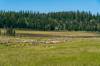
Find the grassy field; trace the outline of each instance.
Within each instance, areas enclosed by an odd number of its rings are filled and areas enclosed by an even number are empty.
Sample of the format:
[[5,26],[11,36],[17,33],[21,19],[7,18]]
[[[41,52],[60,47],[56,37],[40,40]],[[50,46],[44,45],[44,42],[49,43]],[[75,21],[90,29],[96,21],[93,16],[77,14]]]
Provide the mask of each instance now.
[[[2,36],[1,35],[0,40],[4,42],[0,44],[0,66],[100,66],[100,38],[96,36],[99,36],[99,33],[91,32],[50,32],[34,31],[23,31],[17,30],[17,34],[23,35],[24,36],[16,37],[8,37]],[[28,40],[39,40],[37,41],[51,40],[66,39],[66,41],[64,42],[53,43],[45,44],[35,44],[33,43],[29,44],[28,42],[26,43],[23,42],[19,44],[15,41],[19,39],[20,41],[21,39]],[[75,38],[72,37],[68,38],[68,36],[76,36]],[[82,36],[89,36],[84,38]],[[93,36],[92,39],[90,36]],[[6,41],[8,41],[8,45],[7,43]],[[76,37],[79,36],[80,36],[82,37]],[[31,38],[30,36],[31,33]],[[35,35],[37,36],[34,36]],[[50,36],[47,36],[48,35]]]

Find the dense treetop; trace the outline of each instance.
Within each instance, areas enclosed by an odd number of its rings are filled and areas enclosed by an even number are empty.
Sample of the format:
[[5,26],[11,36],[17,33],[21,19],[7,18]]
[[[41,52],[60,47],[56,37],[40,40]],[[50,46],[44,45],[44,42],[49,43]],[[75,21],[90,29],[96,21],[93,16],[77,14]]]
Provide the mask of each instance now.
[[86,12],[82,11],[84,12],[77,11],[73,12],[75,11],[61,12],[57,12],[41,13],[37,12],[25,11],[16,12],[12,11],[0,11],[0,28],[5,28],[3,27],[11,28],[9,27],[18,28],[30,29],[37,30],[41,30],[46,31],[55,30],[59,31],[58,30],[75,31],[100,31],[100,15],[98,13],[94,15],[89,12]]

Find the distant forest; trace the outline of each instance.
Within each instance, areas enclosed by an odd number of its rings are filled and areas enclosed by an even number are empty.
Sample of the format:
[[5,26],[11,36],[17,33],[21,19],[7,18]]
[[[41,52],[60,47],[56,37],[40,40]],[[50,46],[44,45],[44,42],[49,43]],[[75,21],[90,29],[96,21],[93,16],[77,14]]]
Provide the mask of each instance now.
[[15,11],[0,11],[0,28],[5,28],[3,27],[10,28],[17,28],[30,29],[34,30],[49,31],[58,31],[62,30],[69,31],[100,31],[100,15],[99,13],[95,14],[93,14],[89,12],[71,11],[61,12],[57,12],[41,13],[37,12],[25,11],[13,12]]

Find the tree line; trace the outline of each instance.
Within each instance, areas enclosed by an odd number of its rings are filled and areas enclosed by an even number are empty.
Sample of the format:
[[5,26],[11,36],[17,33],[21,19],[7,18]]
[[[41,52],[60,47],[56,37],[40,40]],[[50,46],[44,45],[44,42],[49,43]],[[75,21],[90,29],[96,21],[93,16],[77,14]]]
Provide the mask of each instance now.
[[71,31],[100,31],[100,15],[99,13],[95,14],[90,13],[92,12],[87,12],[81,11],[83,12],[77,11],[71,11],[55,12],[43,13],[28,11],[21,11],[17,12],[13,11],[0,11],[0,28],[5,28],[3,27],[10,28],[16,28],[31,29],[35,30],[48,31],[58,31],[62,30]]

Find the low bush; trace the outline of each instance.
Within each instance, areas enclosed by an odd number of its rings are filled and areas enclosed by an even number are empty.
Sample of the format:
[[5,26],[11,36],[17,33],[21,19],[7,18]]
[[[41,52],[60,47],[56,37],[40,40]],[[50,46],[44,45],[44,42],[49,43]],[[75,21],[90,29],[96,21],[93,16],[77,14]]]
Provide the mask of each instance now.
[[6,32],[5,34],[9,36],[15,36],[16,33],[14,29],[12,28],[8,28],[7,27]]

